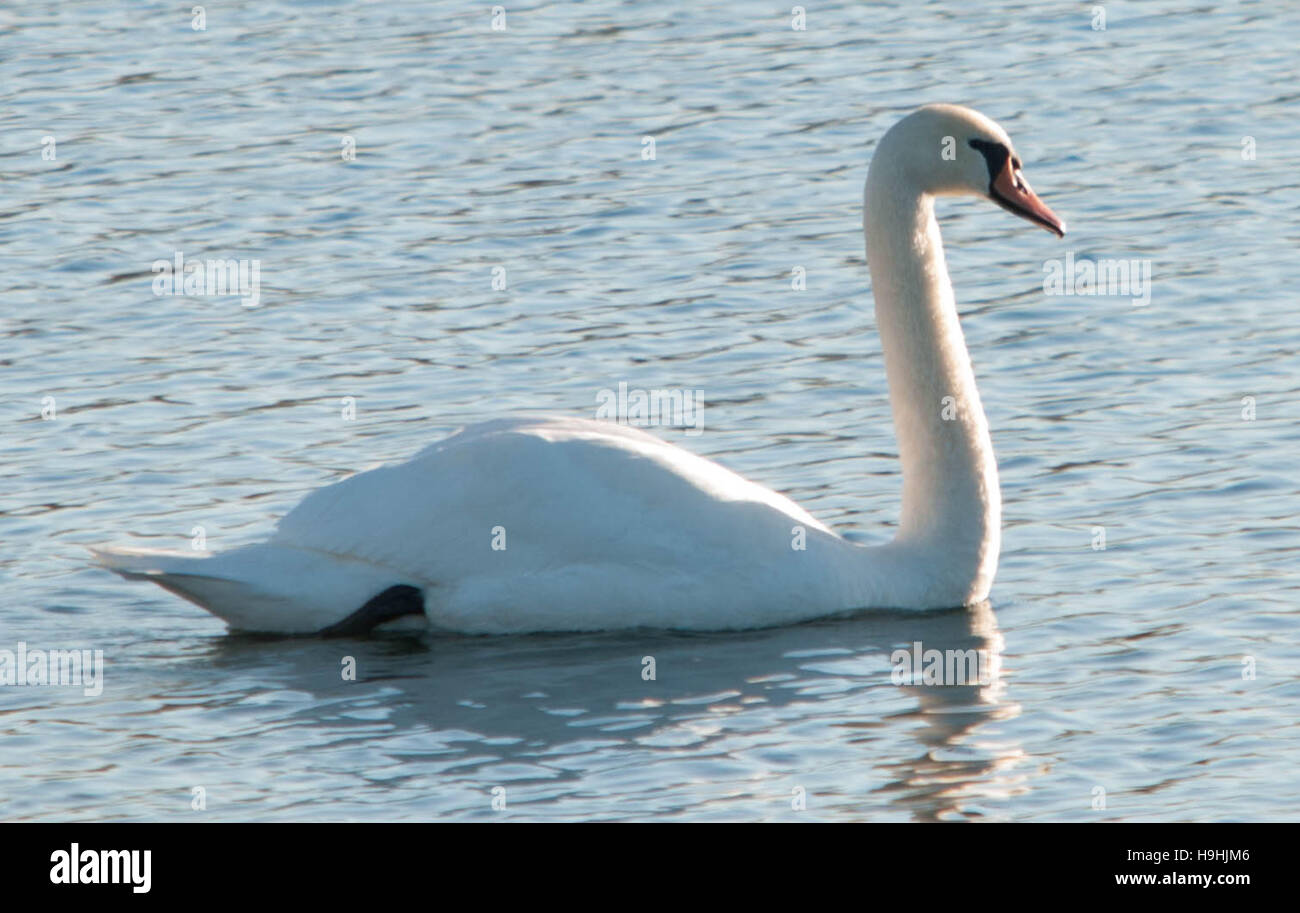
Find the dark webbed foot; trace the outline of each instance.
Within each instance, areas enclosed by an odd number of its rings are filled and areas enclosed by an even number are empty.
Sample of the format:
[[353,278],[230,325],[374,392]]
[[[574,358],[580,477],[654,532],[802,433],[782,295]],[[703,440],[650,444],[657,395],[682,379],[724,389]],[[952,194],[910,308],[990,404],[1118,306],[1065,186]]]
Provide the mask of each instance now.
[[423,591],[410,585],[395,585],[383,591],[369,600],[360,608],[342,620],[321,630],[319,634],[324,637],[355,636],[368,633],[378,625],[406,615],[424,613]]

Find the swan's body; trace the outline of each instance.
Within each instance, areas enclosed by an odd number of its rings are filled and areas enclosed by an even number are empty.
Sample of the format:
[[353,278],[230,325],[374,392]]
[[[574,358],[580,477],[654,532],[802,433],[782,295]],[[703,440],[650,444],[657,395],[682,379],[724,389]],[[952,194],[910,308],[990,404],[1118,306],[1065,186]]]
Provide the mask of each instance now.
[[[945,193],[983,193],[1060,233],[1062,226],[1023,183],[1008,139],[996,124],[968,109],[932,105],[907,117],[886,134],[873,160],[866,187],[864,228],[903,473],[903,509],[898,536],[887,545],[863,548],[838,536],[787,498],[654,436],[624,426],[579,419],[513,419],[473,425],[426,449],[408,462],[367,472],[313,493],[283,519],[270,541],[205,559],[180,553],[102,550],[100,560],[122,575],[152,580],[215,613],[236,629],[293,633],[359,630],[415,612],[434,628],[470,633],[614,629],[642,626],[710,630],[771,626],[862,608],[939,609],[985,600],[995,572],[1000,538],[1000,503],[996,465],[945,266],[932,197]],[[941,158],[941,143],[956,135],[957,159]]]

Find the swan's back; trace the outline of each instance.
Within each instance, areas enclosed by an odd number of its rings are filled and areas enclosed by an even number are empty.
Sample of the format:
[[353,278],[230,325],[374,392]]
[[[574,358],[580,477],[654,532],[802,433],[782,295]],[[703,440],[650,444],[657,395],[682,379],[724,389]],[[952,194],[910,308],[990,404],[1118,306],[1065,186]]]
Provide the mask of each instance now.
[[369,600],[391,590],[408,600],[413,587],[431,627],[468,633],[591,630],[652,626],[700,630],[747,628],[785,623],[822,614],[827,600],[845,600],[845,582],[830,570],[842,551],[856,549],[788,499],[708,460],[637,429],[605,422],[568,418],[510,418],[470,426],[425,449],[409,461],[365,472],[311,493],[281,521],[270,541],[205,560],[182,554],[104,550],[100,560],[125,576],[151,579],[243,629],[306,633],[325,630],[372,616]]
[[394,581],[424,587],[429,618],[436,626],[472,631],[593,629],[646,625],[654,617],[670,618],[674,626],[697,628],[751,627],[759,589],[770,602],[776,577],[789,580],[800,555],[792,548],[793,528],[804,527],[807,536],[840,539],[793,502],[714,463],[639,430],[615,424],[571,418],[521,418],[473,425],[431,446],[406,463],[375,469],[314,492],[281,521],[271,543],[335,555],[389,569]]

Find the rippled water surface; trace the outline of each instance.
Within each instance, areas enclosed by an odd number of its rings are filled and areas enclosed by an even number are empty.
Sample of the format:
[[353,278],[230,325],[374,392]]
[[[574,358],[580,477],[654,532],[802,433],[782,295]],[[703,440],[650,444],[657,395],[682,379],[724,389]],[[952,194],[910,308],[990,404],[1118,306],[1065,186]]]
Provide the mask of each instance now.
[[[836,3],[813,7],[801,32],[778,3],[538,3],[510,9],[499,32],[487,4],[210,3],[204,31],[193,29],[188,4],[28,3],[0,11],[0,235],[4,264],[0,302],[0,647],[103,649],[104,690],[0,686],[0,817],[7,819],[318,819],[1223,820],[1300,817],[1299,381],[1296,270],[1300,233],[1300,17],[1291,3],[1107,3],[1104,31],[1086,3]],[[90,568],[83,546],[105,542],[184,547],[199,526],[215,551],[260,539],[305,492],[381,461],[402,459],[463,423],[522,410],[593,416],[599,389],[681,387],[705,392],[704,434],[673,439],[792,496],[833,526],[864,538],[887,535],[897,518],[896,453],[861,241],[861,189],[872,144],[903,112],[929,100],[968,103],[1000,121],[1016,140],[1032,184],[1072,227],[1064,242],[974,200],[941,205],[949,263],[999,457],[1006,512],[1002,563],[989,608],[921,617],[884,614],[734,635],[643,634],[324,641],[232,638],[219,621],[165,592]],[[262,301],[153,295],[151,264],[175,255],[260,259]],[[1150,260],[1152,300],[1044,295],[1044,261],[1065,256]],[[996,673],[987,686],[893,685],[890,654],[919,640],[928,648],[986,650]],[[358,681],[341,680],[342,657],[356,659]]]

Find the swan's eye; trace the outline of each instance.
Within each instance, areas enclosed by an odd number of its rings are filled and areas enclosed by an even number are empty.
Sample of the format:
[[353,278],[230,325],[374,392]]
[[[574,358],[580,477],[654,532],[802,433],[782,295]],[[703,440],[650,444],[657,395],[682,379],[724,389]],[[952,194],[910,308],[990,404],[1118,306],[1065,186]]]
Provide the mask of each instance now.
[[1019,158],[1013,156],[1011,162],[1013,168],[1018,174],[1022,167],[1022,163]]

